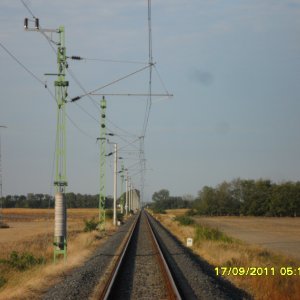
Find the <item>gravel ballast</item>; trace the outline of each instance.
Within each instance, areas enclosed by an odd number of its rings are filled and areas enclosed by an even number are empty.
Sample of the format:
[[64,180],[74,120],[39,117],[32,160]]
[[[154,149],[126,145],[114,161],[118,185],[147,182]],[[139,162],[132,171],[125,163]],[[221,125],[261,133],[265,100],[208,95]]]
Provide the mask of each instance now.
[[[214,299],[252,299],[249,295],[222,278],[215,275],[212,267],[185,247],[168,231],[158,222],[150,216],[150,220],[156,237],[174,278],[176,284],[183,299],[203,299],[207,300]],[[44,294],[42,299],[49,300],[72,299],[88,299],[95,293],[95,288],[103,277],[113,259],[118,255],[117,251],[125,238],[137,216],[129,220],[117,230],[117,232],[110,236],[104,244],[97,248],[92,256],[81,266],[76,268],[59,283],[52,287]],[[139,246],[133,249],[127,260],[129,263],[123,273],[127,279],[125,287],[119,286],[119,289],[123,291],[122,299],[160,299],[166,297],[160,289],[162,279],[158,275],[158,270],[152,268],[150,261],[153,254],[153,249],[149,243],[149,238],[143,229],[144,221],[135,230],[141,234],[137,235],[132,243]],[[116,293],[114,299],[119,299],[120,294]],[[137,256],[137,261],[133,261],[133,255]],[[144,220],[144,213],[143,212],[140,219]],[[129,274],[140,274],[136,277]],[[124,293],[127,288],[128,292]]]
[[132,238],[125,255],[114,284],[112,290],[108,299],[114,300],[119,299],[126,300],[133,299],[137,300],[146,299],[167,299],[168,295],[157,257],[158,253],[156,249],[153,247],[150,233],[145,214],[141,213],[140,219],[134,232]]

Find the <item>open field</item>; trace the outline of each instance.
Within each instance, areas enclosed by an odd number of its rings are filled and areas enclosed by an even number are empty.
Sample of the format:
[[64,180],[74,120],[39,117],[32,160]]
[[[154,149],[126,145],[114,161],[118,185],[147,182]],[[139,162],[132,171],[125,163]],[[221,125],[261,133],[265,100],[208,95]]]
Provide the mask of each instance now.
[[252,217],[194,217],[193,219],[198,223],[205,224],[218,229],[235,238],[239,239],[248,243],[257,245],[265,248],[274,251],[293,257],[300,260],[300,218],[296,218]]
[[[29,219],[31,221],[35,220],[48,219],[54,219],[54,209],[38,209],[16,208],[5,208],[7,209],[2,209],[4,221],[15,220],[15,221],[20,220],[25,220]],[[79,209],[73,208],[67,210],[68,220],[89,218],[98,216],[98,208],[81,208]]]
[[54,210],[36,209],[4,209],[4,222],[11,227],[4,229],[0,229],[0,259],[8,260],[14,250],[19,253],[31,253],[35,258],[44,258],[44,263],[30,267],[28,270],[21,271],[7,264],[0,263],[0,299],[38,299],[35,297],[36,291],[43,290],[58,280],[73,268],[83,263],[97,245],[105,242],[107,236],[114,232],[110,219],[107,223],[106,231],[102,233],[96,232],[83,232],[84,226],[83,220],[98,216],[98,209],[68,209],[68,262],[66,266],[62,261],[53,266],[53,254]]
[[[253,237],[246,242],[239,239],[230,238],[228,230],[229,239],[223,233],[213,238],[198,235],[198,231],[211,232],[211,227],[219,227],[220,233],[225,232],[223,227],[215,225],[216,220],[228,219],[227,217],[221,218],[203,218],[207,221],[211,221],[212,226],[208,226],[208,222],[206,223],[195,217],[196,223],[185,226],[174,220],[176,216],[184,215],[185,210],[168,210],[166,214],[156,214],[155,217],[167,228],[185,245],[188,237],[194,238],[194,243],[191,250],[209,263],[213,269],[216,267],[229,269],[234,267],[237,271],[241,267],[245,269],[249,268],[265,270],[270,270],[272,267],[275,271],[274,275],[268,273],[248,275],[239,273],[236,275],[226,273],[222,275],[237,286],[252,295],[254,299],[265,300],[271,299],[280,300],[299,299],[300,291],[300,274],[298,271],[291,276],[285,276],[280,273],[281,268],[291,267],[295,271],[300,267],[300,260],[291,255],[283,255],[274,250],[267,249],[260,245],[252,243],[255,239],[256,232],[252,233]],[[287,219],[273,219],[269,219],[269,223],[263,225],[268,233],[265,235],[271,237],[275,234],[279,234],[277,238],[287,236],[299,235],[298,227],[299,221],[291,222]],[[245,219],[249,222],[242,225],[238,223],[231,224],[235,232],[246,232],[251,228],[251,224],[260,233],[259,229],[263,224],[259,222],[262,218],[251,218],[236,218],[241,220]],[[272,242],[278,242],[274,238]]]
[[[4,222],[10,226],[6,229],[1,229],[0,240],[0,246],[2,243],[15,242],[21,241],[40,234],[45,234],[54,232],[54,209],[29,209],[19,208],[17,209],[3,209],[3,214]],[[68,209],[68,231],[82,230],[84,225],[83,220],[86,219],[90,219],[93,217],[97,218],[98,214],[98,209]]]

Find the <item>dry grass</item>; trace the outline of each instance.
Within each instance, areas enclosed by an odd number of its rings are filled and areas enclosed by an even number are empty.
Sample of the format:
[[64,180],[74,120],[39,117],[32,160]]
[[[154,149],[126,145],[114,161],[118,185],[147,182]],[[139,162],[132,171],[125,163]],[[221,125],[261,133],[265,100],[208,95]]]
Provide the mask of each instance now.
[[1,221],[0,222],[0,229],[5,229],[9,228],[9,225]]
[[[237,286],[247,291],[257,299],[299,299],[300,291],[300,276],[280,276],[279,271],[280,267],[285,267],[290,266],[299,267],[299,262],[290,258],[256,246],[250,245],[240,241],[236,240],[232,243],[226,243],[219,241],[203,241],[193,245],[192,250],[214,266],[223,267],[221,266],[242,267],[274,267],[278,275],[258,276],[226,276],[227,279],[231,281]],[[184,244],[186,244],[186,238],[195,236],[195,226],[179,226],[178,223],[173,221],[174,217],[180,213],[174,210],[170,210],[167,215],[156,215],[156,218],[160,221]]]
[[[3,219],[9,221],[26,221],[30,222],[45,219],[54,219],[54,209],[37,209],[17,208],[8,208],[3,210]],[[96,217],[98,216],[98,209],[92,208],[80,208],[78,209],[68,209],[67,212],[68,216],[68,220],[75,220],[79,219]]]
[[[53,222],[37,221],[46,212],[42,210],[31,210],[18,209],[14,211],[17,215],[33,215],[36,213],[35,217],[29,219],[38,229],[42,223],[44,226],[48,224],[47,230],[42,234],[33,232],[31,236],[20,240],[19,237],[14,241],[6,242],[0,240],[0,248],[1,246],[0,258],[7,259],[12,251],[16,251],[20,253],[28,252],[32,253],[35,257],[43,256],[46,260],[45,264],[36,266],[24,271],[19,271],[7,265],[0,264],[0,276],[5,278],[7,282],[0,290],[0,299],[39,299],[41,294],[46,289],[62,278],[75,267],[83,263],[86,259],[98,245],[105,242],[107,235],[114,231],[111,222],[107,222],[105,233],[93,232],[83,233],[83,229],[84,225],[83,218],[89,219],[97,214],[97,209],[81,209],[69,211],[68,226],[68,260],[66,265],[62,261],[53,266],[52,262],[53,258]],[[17,221],[16,223],[10,223],[14,226],[17,224],[24,224]],[[30,224],[27,218],[26,224]],[[11,210],[8,214],[12,214]]]
[[168,209],[170,210],[166,210],[167,214],[172,214],[173,216],[177,216],[185,214],[189,209]]

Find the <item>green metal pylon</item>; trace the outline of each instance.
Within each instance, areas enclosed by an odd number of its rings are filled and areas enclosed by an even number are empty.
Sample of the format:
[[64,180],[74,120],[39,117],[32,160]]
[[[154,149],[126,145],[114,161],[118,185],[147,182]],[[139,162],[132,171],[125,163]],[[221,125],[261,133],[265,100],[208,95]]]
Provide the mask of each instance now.
[[60,237],[54,236],[54,263],[58,255],[63,255],[65,262],[67,257],[67,232],[66,228],[67,218],[66,205],[64,197],[67,185],[66,170],[66,112],[65,108],[67,95],[67,89],[69,82],[65,80],[67,61],[65,43],[65,31],[63,26],[60,26],[57,32],[59,35],[59,40],[57,52],[57,62],[58,70],[57,79],[54,83],[55,87],[55,94],[57,105],[57,122],[56,145],[56,165],[55,182],[54,182],[56,193],[62,193],[62,206],[64,217],[64,236]]
[[106,116],[106,101],[104,95],[103,97],[100,104],[101,111],[100,114],[100,181],[99,202],[99,229],[101,230],[105,230],[105,202],[106,192],[105,188],[106,184],[105,178],[106,168],[106,126],[105,122]]
[[[40,32],[44,35],[50,34],[51,38],[47,37],[50,42],[54,43],[58,46],[57,51],[57,64],[58,70],[57,74],[50,73],[44,75],[56,75],[58,79],[54,82],[55,90],[55,97],[57,105],[57,121],[56,144],[56,166],[54,186],[55,186],[55,217],[54,240],[53,244],[54,246],[54,263],[58,255],[63,255],[66,262],[67,256],[67,215],[65,193],[67,185],[66,168],[66,113],[65,109],[67,94],[67,89],[69,85],[69,82],[65,80],[67,65],[67,60],[65,44],[65,31],[63,26],[61,26],[57,29],[45,29],[39,27],[39,19],[35,18],[35,28],[29,28],[28,18],[25,18],[24,23],[24,27],[26,31],[35,31]],[[52,39],[52,34],[58,34],[59,38],[58,42],[54,42]]]

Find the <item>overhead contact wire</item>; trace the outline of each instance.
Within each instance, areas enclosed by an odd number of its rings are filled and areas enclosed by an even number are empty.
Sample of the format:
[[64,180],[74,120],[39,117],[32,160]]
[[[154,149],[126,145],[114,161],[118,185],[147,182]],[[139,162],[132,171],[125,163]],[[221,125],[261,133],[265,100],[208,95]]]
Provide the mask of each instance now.
[[45,82],[44,82],[39,78],[23,64],[15,55],[13,55],[0,41],[0,45],[5,52],[14,60],[29,74],[40,83],[44,86],[45,84]]

